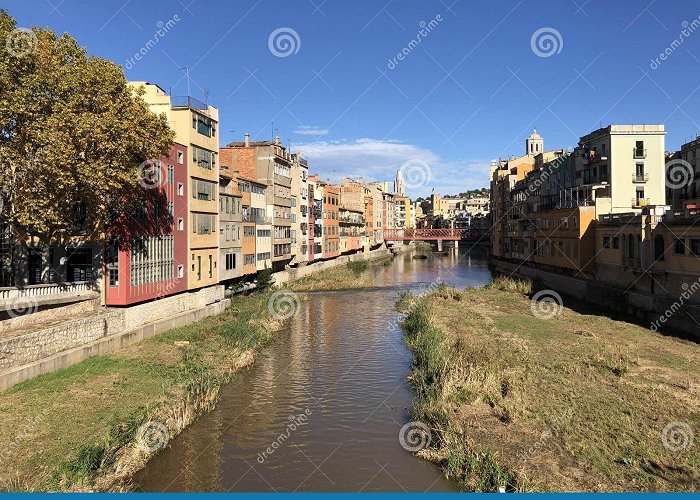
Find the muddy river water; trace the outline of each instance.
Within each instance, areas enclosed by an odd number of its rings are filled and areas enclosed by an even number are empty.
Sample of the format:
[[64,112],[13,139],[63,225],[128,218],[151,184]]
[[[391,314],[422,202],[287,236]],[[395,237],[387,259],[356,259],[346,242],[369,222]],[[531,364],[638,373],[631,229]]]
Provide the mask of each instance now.
[[300,304],[299,311],[269,346],[262,351],[251,368],[238,374],[222,391],[220,402],[214,411],[205,415],[174,439],[172,446],[158,454],[136,478],[137,488],[146,491],[455,491],[455,485],[444,479],[436,466],[418,458],[402,447],[399,441],[399,431],[410,419],[412,392],[406,380],[411,368],[411,353],[404,344],[402,332],[394,326],[397,315],[393,306],[401,290],[421,291],[439,279],[450,285],[461,287],[483,285],[490,279],[485,250],[460,250],[422,260],[413,259],[408,254],[396,257],[390,266],[371,268],[376,286],[370,289],[311,293]]

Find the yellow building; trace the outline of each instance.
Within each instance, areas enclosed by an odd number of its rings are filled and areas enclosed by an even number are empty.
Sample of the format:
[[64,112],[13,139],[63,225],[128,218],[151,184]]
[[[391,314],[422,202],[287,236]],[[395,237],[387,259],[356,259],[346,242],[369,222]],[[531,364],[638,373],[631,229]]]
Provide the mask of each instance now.
[[218,233],[219,221],[217,196],[220,171],[218,157],[219,146],[218,109],[188,96],[182,97],[168,96],[164,90],[157,85],[142,81],[129,83],[146,91],[143,97],[155,114],[165,114],[171,127],[175,133],[175,141],[186,146],[187,150],[184,158],[178,157],[177,164],[187,169],[188,186],[177,186],[178,195],[183,196],[187,193],[189,230],[188,235],[188,256],[189,260],[188,289],[194,289],[218,283],[218,262],[219,248]]

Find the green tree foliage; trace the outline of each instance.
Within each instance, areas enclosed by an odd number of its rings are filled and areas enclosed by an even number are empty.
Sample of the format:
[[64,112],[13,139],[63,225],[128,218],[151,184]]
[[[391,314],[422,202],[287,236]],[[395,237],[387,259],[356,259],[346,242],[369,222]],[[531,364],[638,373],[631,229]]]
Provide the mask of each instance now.
[[[18,31],[15,20],[0,9],[0,215],[8,222],[21,245],[31,237],[40,243],[48,257],[48,246],[78,235],[102,236],[113,215],[127,212],[132,201],[138,197],[137,168],[141,162],[167,154],[174,137],[164,115],[158,116],[152,113],[137,91],[127,84],[122,68],[109,61],[90,55],[67,33],[59,36],[50,30],[36,27],[23,33]],[[44,258],[43,281],[48,279],[48,258]],[[17,49],[12,44],[23,37],[24,45]]]

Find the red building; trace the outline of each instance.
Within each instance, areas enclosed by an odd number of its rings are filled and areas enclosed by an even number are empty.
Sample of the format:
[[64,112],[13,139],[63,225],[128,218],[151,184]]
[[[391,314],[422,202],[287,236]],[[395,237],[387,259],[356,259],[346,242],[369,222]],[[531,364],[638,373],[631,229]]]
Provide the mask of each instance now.
[[188,178],[186,165],[183,160],[187,158],[187,147],[177,143],[171,146],[170,155],[151,163],[144,163],[139,166],[140,177],[137,188],[138,201],[132,213],[120,215],[113,223],[108,233],[105,253],[104,292],[106,306],[124,306],[187,291]]

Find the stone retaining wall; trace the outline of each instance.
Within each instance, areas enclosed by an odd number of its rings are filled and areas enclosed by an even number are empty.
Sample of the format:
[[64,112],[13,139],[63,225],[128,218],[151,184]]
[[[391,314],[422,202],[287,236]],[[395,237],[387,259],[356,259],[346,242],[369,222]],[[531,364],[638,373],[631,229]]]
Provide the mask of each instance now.
[[[652,327],[662,330],[675,330],[700,340],[700,328],[695,320],[700,321],[700,304],[697,299],[683,300],[679,297],[654,295],[647,293],[631,290],[592,280],[567,276],[535,268],[528,265],[492,258],[491,264],[495,271],[514,277],[538,280],[545,287],[566,295],[600,306],[605,309],[623,313],[638,318],[643,326]],[[661,317],[665,318],[663,322],[659,321]]]
[[96,340],[136,329],[146,324],[161,322],[188,312],[200,310],[213,303],[223,300],[224,287],[217,285],[192,292],[188,292],[125,308],[109,308],[98,314],[75,320],[62,322],[58,324],[28,333],[0,340],[0,371],[39,360],[69,349],[90,343]]

